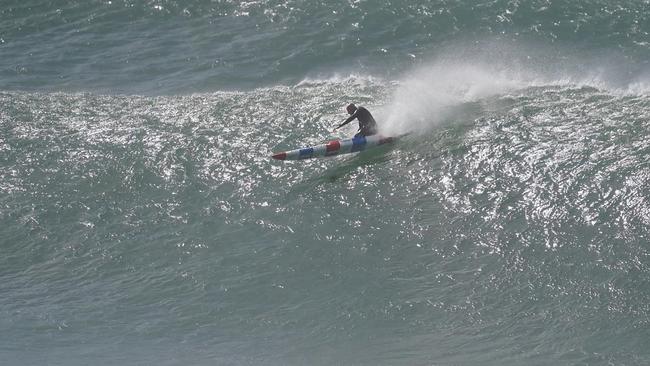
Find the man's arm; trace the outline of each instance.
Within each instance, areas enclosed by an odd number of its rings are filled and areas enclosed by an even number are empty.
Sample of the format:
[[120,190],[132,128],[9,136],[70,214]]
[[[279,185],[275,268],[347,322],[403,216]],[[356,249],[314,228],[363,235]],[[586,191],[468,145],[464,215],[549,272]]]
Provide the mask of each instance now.
[[357,118],[357,115],[358,111],[354,111],[356,112],[353,114],[342,123],[333,130],[336,130],[341,127],[349,123],[356,118]]

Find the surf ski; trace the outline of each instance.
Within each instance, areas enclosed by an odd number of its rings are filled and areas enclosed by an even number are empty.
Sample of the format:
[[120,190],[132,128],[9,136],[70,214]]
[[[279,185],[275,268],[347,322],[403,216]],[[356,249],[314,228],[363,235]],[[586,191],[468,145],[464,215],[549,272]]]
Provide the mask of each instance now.
[[327,143],[298,149],[275,153],[271,157],[277,160],[300,160],[312,158],[323,157],[354,153],[370,149],[379,146],[392,143],[407,134],[395,136],[385,136],[377,133],[376,135],[355,137],[348,139],[332,140]]

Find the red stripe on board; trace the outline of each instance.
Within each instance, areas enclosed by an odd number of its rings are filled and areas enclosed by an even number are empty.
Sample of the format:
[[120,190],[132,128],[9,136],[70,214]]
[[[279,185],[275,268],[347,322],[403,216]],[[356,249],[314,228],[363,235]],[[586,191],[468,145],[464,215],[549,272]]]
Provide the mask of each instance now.
[[340,142],[337,140],[333,140],[335,141],[330,141],[326,146],[326,152],[330,152],[339,150],[340,148]]
[[279,160],[285,160],[287,155],[287,153],[285,152],[280,152],[282,153],[277,153],[273,155],[272,154],[272,158]]

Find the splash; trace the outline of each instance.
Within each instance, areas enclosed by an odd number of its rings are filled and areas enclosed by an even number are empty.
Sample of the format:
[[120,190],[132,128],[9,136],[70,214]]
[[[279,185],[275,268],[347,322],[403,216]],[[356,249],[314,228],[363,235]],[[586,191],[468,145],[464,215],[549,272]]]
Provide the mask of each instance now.
[[524,87],[529,85],[521,75],[515,76],[506,70],[497,70],[484,64],[456,63],[444,61],[416,70],[404,80],[400,82],[391,102],[383,111],[386,120],[385,131],[389,132],[424,131],[436,126],[449,117],[457,106]]
[[475,47],[444,50],[444,55],[407,74],[397,85],[391,100],[380,112],[380,117],[384,122],[383,129],[386,133],[425,132],[452,118],[454,114],[468,104],[482,102],[489,98],[511,93],[525,93],[528,89],[541,87],[594,88],[615,96],[647,96],[650,92],[650,74],[638,65],[631,64],[621,55],[589,55],[574,53],[564,49],[524,45],[507,45],[497,42],[484,42],[480,49]]

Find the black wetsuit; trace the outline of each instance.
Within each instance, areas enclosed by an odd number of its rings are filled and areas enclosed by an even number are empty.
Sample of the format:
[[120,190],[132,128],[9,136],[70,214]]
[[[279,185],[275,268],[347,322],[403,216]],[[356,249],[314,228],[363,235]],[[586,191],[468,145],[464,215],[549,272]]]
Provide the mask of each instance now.
[[360,106],[346,121],[342,123],[339,127],[341,127],[347,124],[353,120],[358,118],[359,124],[359,132],[354,137],[363,136],[368,136],[373,135],[377,133],[377,125],[375,120],[370,112],[365,108]]

